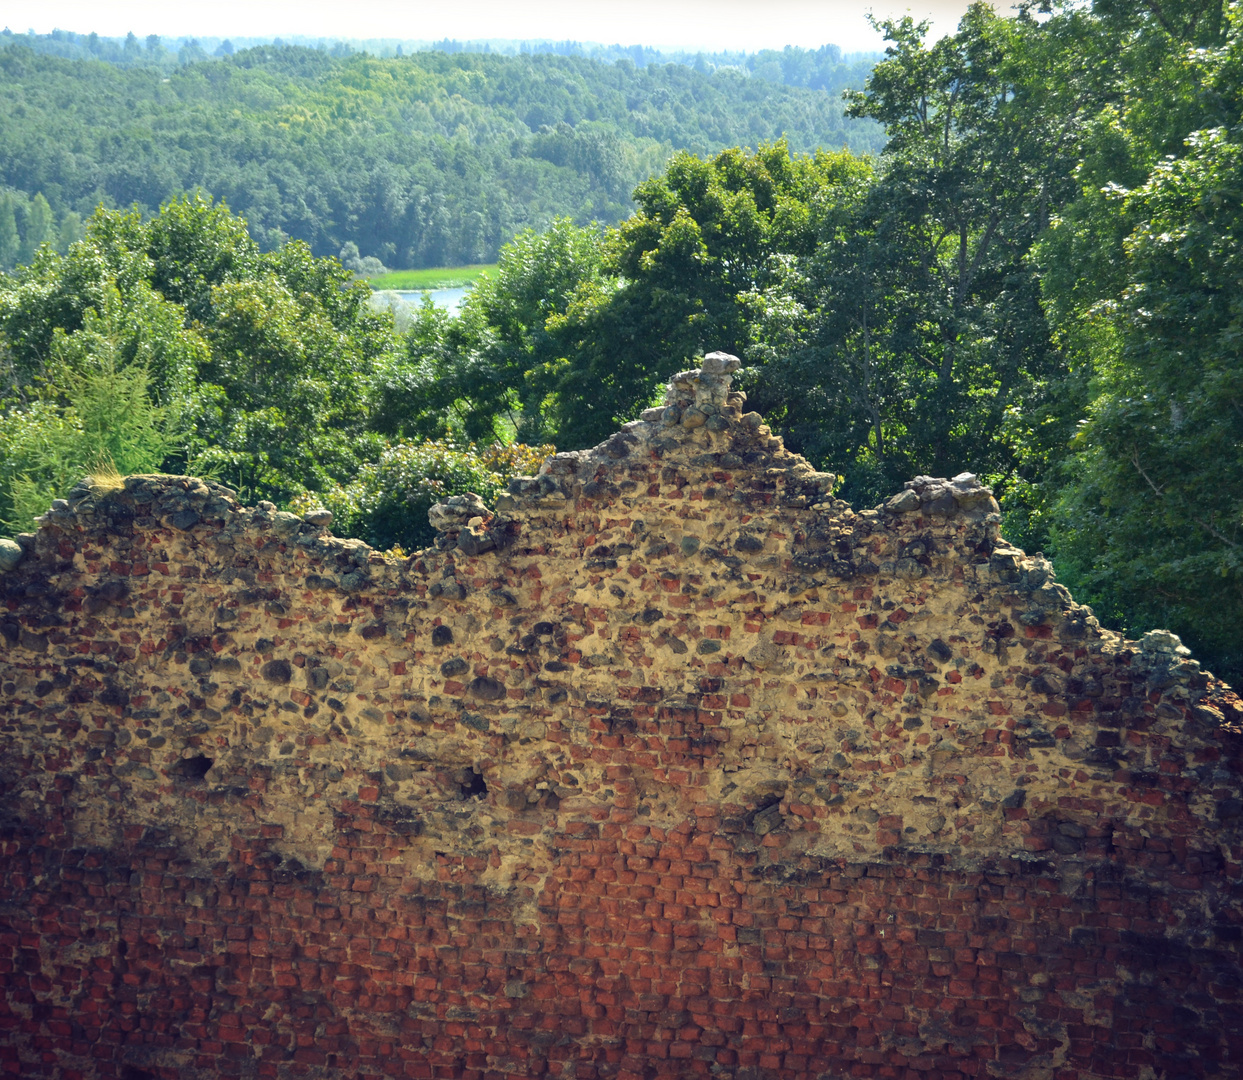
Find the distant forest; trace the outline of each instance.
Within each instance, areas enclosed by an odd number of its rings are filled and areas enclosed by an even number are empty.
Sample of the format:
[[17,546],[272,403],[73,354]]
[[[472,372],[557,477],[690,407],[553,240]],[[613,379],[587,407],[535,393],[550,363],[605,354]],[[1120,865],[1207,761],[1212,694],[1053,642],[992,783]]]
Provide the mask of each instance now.
[[170,69],[211,58],[227,58],[239,51],[257,47],[290,45],[316,49],[337,57],[363,53],[382,58],[397,57],[420,51],[514,55],[550,54],[612,62],[626,58],[640,68],[650,64],[681,63],[707,75],[726,67],[772,82],[835,93],[861,87],[882,53],[845,53],[832,43],[812,50],[789,45],[780,50],[706,52],[683,50],[664,50],[648,46],[592,43],[571,40],[457,39],[428,40],[387,38],[343,39],[297,35],[278,37],[163,37],[159,35],[112,37],[58,30],[45,35],[15,34],[7,27],[0,35],[0,49],[17,43],[41,55],[84,60],[96,59],[123,67],[158,67]]
[[[1010,18],[979,0],[950,35],[934,42],[910,16],[882,24],[888,48],[842,112],[832,95],[727,71],[567,56],[428,52],[387,59],[271,45],[169,69],[42,56],[19,42],[0,50],[0,178],[11,187],[0,239],[25,265],[0,274],[0,528],[18,534],[92,469],[215,476],[252,502],[332,510],[335,530],[400,555],[430,542],[427,506],[449,494],[474,492],[488,501],[552,452],[592,446],[659,400],[667,379],[719,348],[746,360],[736,384],[787,446],[843,478],[835,493],[858,506],[875,506],[913,476],[975,472],[997,492],[1006,539],[1050,555],[1062,582],[1106,624],[1138,635],[1167,626],[1219,675],[1243,683],[1243,5],[1229,0],[1035,0]],[[475,260],[500,246],[498,263],[453,315],[429,304],[385,310],[346,264],[364,256],[396,265]],[[1041,569],[1024,576],[1023,590],[1045,599],[1023,616],[978,627],[990,649],[1033,634],[1063,594]],[[858,155],[878,129],[885,137],[880,153]]]
[[149,214],[175,194],[202,189],[244,215],[261,248],[272,250],[291,238],[305,241],[316,255],[337,255],[347,243],[390,267],[422,267],[490,261],[514,234],[564,215],[579,223],[620,221],[633,210],[632,189],[682,149],[699,155],[784,137],[795,151],[827,146],[868,153],[884,146],[883,129],[871,120],[846,118],[839,90],[864,83],[869,63],[846,60],[836,48],[761,53],[746,57],[702,56],[676,64],[559,54],[588,49],[568,42],[518,54],[432,50],[384,57],[352,51],[347,42],[321,48],[276,43],[238,50],[231,41],[216,42],[211,60],[203,44],[184,43],[173,53],[157,37],[114,39],[57,32],[48,36],[0,34],[0,268],[26,261],[42,241],[64,250],[96,207],[136,207]]

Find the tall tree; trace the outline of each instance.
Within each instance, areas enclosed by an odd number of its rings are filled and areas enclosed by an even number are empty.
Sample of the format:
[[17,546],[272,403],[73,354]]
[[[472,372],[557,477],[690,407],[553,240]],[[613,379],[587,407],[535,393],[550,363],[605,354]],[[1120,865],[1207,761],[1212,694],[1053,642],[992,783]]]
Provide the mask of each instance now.
[[0,194],[0,270],[10,269],[17,263],[20,252],[20,240],[17,229],[15,212],[12,197],[7,194]]
[[427,310],[408,340],[408,357],[379,381],[381,429],[390,434],[442,434],[454,431],[481,442],[516,437],[538,443],[555,433],[558,416],[556,398],[567,363],[556,328],[576,292],[597,286],[603,272],[602,231],[594,227],[581,228],[564,218],[555,220],[544,232],[524,231],[502,249],[496,272],[481,279],[472,290],[456,320],[439,320],[436,344],[430,348],[426,331],[432,330],[437,316]]
[[870,170],[866,162],[846,152],[793,155],[781,140],[750,153],[734,147],[708,160],[677,154],[664,172],[636,188],[637,213],[608,234],[603,276],[578,290],[564,317],[553,321],[567,359],[555,399],[557,444],[575,447],[597,441],[652,402],[666,378],[708,350],[744,351],[748,339],[745,298],[778,280],[784,260],[815,250],[814,203],[837,200],[839,190],[852,190]]
[[25,218],[25,229],[22,241],[20,258],[22,262],[30,262],[41,245],[55,240],[53,212],[43,193],[36,193],[27,208]]
[[163,456],[167,468],[218,475],[251,498],[287,499],[350,479],[364,461],[377,457],[383,442],[371,423],[371,380],[396,348],[391,317],[370,310],[367,290],[333,259],[315,259],[305,245],[294,241],[263,255],[246,234],[245,223],[204,197],[174,199],[149,221],[136,212],[96,211],[83,238],[64,257],[43,246],[30,265],[0,280],[0,354],[8,363],[4,396],[15,434],[24,446],[36,446],[64,420],[73,369],[63,359],[89,338],[106,314],[108,346],[86,350],[92,355],[115,355],[119,372],[142,373],[143,392],[168,421],[171,442]]
[[1026,257],[1057,207],[1070,195],[1080,102],[1060,81],[1059,41],[1026,12],[1011,20],[979,2],[969,8],[956,33],[927,45],[927,25],[908,18],[878,24],[890,44],[863,91],[851,97],[850,113],[882,122],[889,137],[873,184],[834,212],[819,216],[815,254],[797,261],[778,284],[756,297],[753,355],[767,362],[758,375],[755,397],[796,444],[831,468],[844,469],[849,496],[869,502],[891,491],[913,472],[979,471],[1004,488],[1019,479],[1023,458],[1008,436],[1009,417],[1033,413],[1065,372],[1041,310],[1038,280]]
[[[148,326],[132,304],[124,302],[115,287],[105,288],[99,308],[86,311],[81,329],[69,334],[58,328],[54,334],[47,380],[34,400],[0,414],[0,526],[10,533],[29,529],[33,518],[84,475],[102,466],[126,473],[147,472],[159,467],[173,446],[174,411],[156,402],[148,362],[153,354],[166,352],[167,343],[157,339],[169,327]],[[159,299],[148,294],[142,299],[159,304]]]
[[[1243,282],[1243,143],[1235,123],[1243,102],[1243,15],[1235,8],[1190,3],[1157,6],[1126,16],[1129,33],[1144,55],[1124,58],[1123,67],[1147,77],[1129,76],[1121,102],[1101,118],[1085,158],[1083,193],[1043,246],[1051,308],[1064,322],[1069,347],[1090,376],[1090,404],[1065,466],[1065,480],[1051,509],[1055,557],[1074,588],[1114,622],[1137,631],[1159,623],[1177,631],[1222,674],[1243,679],[1236,629],[1243,616],[1243,365],[1239,358],[1243,311],[1238,299]],[[1149,99],[1156,87],[1184,124],[1204,124],[1179,139]],[[1115,154],[1094,157],[1098,147],[1113,144]]]

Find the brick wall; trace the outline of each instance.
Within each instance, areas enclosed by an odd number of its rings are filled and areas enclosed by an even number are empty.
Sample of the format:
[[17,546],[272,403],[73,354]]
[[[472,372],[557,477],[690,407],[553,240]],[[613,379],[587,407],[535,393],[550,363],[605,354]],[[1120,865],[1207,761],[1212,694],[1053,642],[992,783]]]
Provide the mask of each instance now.
[[788,453],[728,387],[731,360],[717,356],[672,383],[668,402],[592,451],[555,457],[490,510],[466,498],[437,507],[438,544],[401,563],[329,534],[324,516],[241,508],[225,488],[184,477],[130,477],[119,492],[78,491],[49,512],[0,586],[0,783],[0,1075],[67,1077],[855,1077],[1226,1077],[1240,1074],[1240,702],[1160,631],[1133,643],[1105,630],[1054,581],[1047,563],[1000,540],[995,502],[973,478],[919,478],[877,510],[856,512],[828,494],[833,481]]

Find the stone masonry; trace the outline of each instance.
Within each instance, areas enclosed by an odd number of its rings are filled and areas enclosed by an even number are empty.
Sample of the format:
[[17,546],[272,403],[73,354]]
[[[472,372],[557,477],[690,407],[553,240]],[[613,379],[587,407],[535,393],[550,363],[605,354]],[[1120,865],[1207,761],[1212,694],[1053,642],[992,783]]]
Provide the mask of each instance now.
[[878,509],[857,511],[830,495],[834,480],[788,452],[729,385],[737,360],[717,353],[671,382],[667,401],[592,450],[556,455],[491,508],[468,496],[434,507],[437,544],[401,562],[329,533],[330,516],[241,507],[227,488],[188,477],[132,476],[113,493],[80,486],[2,556],[0,628],[0,1076],[126,1080],[234,1078],[732,1078],[736,1080],[1239,1077],[1243,1060],[1241,703],[1164,630],[1124,641],[1055,584],[1049,563],[1001,540],[996,501],[972,476],[916,479]]

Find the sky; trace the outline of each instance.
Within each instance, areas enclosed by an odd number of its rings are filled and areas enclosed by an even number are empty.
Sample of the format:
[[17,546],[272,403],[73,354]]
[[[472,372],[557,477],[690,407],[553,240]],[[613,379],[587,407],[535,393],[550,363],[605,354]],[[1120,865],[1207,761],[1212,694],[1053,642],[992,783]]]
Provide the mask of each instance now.
[[932,21],[934,37],[953,31],[969,0],[488,0],[447,3],[443,0],[213,0],[201,3],[171,3],[167,0],[2,0],[0,20],[15,32],[47,33],[54,29],[105,35],[224,36],[297,35],[340,38],[459,39],[546,39],[717,51],[837,44],[847,52],[880,49],[881,41],[865,20],[869,10],[879,17],[909,13]]

